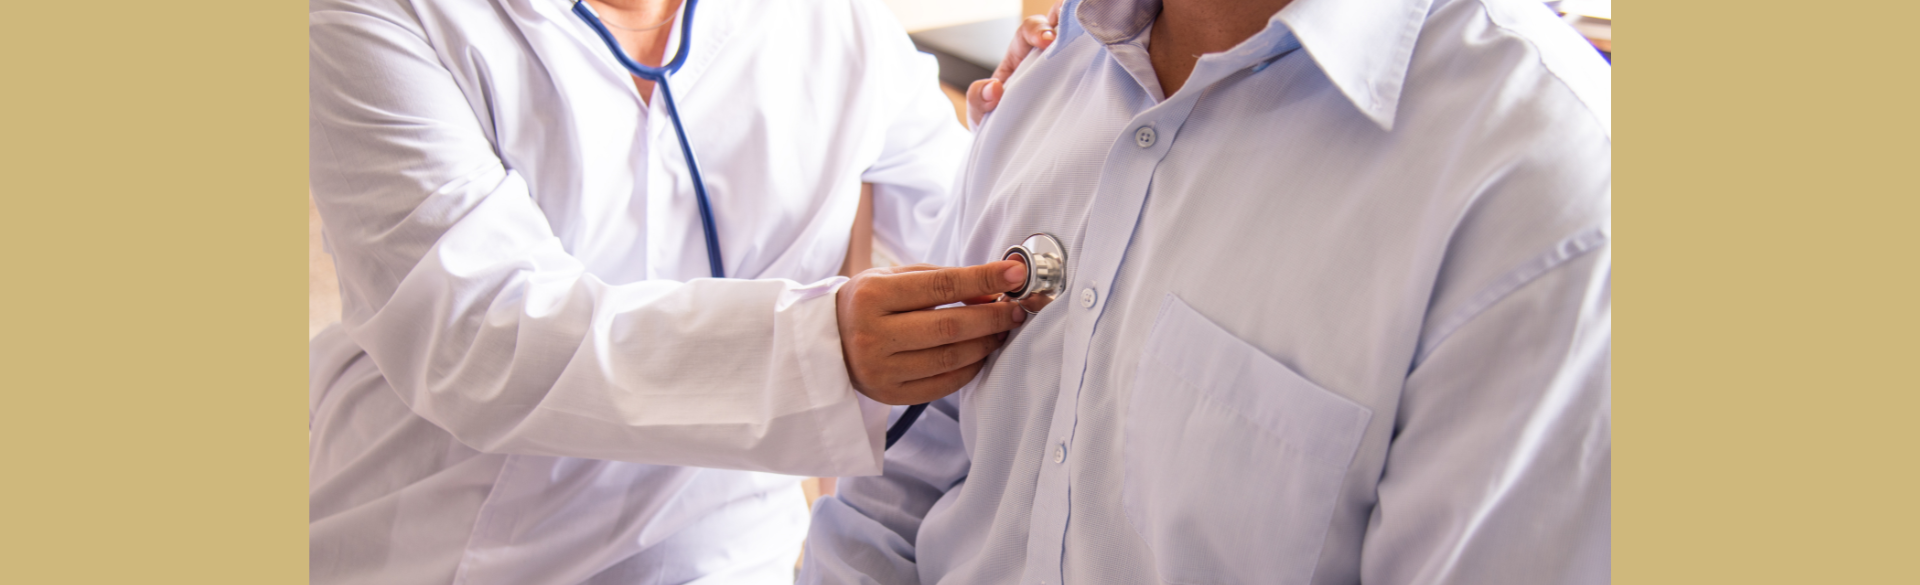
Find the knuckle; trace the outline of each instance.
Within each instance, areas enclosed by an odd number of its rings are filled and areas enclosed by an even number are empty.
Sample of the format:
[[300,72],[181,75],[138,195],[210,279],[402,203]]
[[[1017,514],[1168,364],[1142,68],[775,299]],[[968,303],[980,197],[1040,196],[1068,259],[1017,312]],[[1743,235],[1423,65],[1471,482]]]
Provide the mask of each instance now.
[[957,369],[964,364],[961,360],[963,359],[960,350],[957,346],[949,346],[944,348],[936,353],[936,365],[941,373]]
[[856,349],[863,352],[878,345],[876,337],[872,332],[864,331],[855,331],[850,340],[850,345]]
[[976,271],[976,277],[979,281],[980,290],[983,294],[988,291],[995,291],[1001,289],[1000,284],[1000,276],[996,274],[992,269],[983,269]]
[[955,297],[959,290],[959,284],[957,279],[951,271],[939,271],[934,273],[928,284],[930,291],[941,299],[950,299]]
[[954,340],[960,337],[960,324],[958,319],[952,317],[944,316],[936,319],[933,323],[934,329],[938,339],[945,341],[950,340]]
[[870,280],[862,282],[852,290],[852,295],[853,301],[856,306],[869,306],[878,302],[882,294],[879,287],[873,286],[874,282]]

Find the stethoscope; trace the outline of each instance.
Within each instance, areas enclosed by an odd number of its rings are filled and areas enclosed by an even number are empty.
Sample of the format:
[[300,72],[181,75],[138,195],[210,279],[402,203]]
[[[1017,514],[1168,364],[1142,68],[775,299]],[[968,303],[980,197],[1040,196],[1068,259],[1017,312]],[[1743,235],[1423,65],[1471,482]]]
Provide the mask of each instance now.
[[[679,47],[673,60],[661,67],[649,67],[632,60],[600,20],[582,0],[573,0],[573,11],[604,41],[618,62],[635,76],[655,83],[663,96],[692,179],[704,234],[711,274],[715,278],[724,278],[720,247],[710,205],[696,160],[680,118],[667,78],[684,64],[689,52],[692,22],[697,0],[686,0]],[[1026,279],[1018,289],[1004,294],[1002,301],[1019,303],[1023,311],[1036,315],[1064,289],[1066,278],[1066,252],[1058,240],[1049,234],[1037,233],[1030,236],[1021,244],[1008,248],[1002,259],[1018,259],[1029,267]],[[914,423],[928,405],[924,403],[910,406],[886,433],[884,448],[891,448]]]
[[[1056,298],[1067,282],[1066,251],[1057,238],[1047,233],[1034,233],[1020,244],[1009,247],[1003,254],[1003,260],[1019,260],[1028,267],[1026,279],[1018,289],[1002,294],[1001,301],[1018,303],[1021,309],[1032,315],[1036,315]],[[903,436],[927,407],[926,403],[909,406],[885,434],[885,448],[890,448]]]
[[661,67],[649,67],[632,60],[625,52],[611,33],[583,0],[573,0],[572,10],[604,41],[619,63],[634,75],[656,84],[665,100],[668,115],[672,123],[691,176],[704,235],[710,271],[713,278],[725,278],[720,246],[710,204],[698,165],[677,110],[676,104],[667,81],[668,75],[676,72],[684,64],[689,52],[692,22],[697,0],[685,0],[680,41],[674,60]]

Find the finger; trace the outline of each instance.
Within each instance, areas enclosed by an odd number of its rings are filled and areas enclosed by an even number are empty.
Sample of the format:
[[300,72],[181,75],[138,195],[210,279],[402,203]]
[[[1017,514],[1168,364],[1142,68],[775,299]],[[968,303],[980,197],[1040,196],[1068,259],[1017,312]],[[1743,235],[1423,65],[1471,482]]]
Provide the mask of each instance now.
[[900,353],[937,347],[966,340],[988,336],[1013,329],[1025,320],[1027,314],[1014,303],[991,303],[989,304],[893,314],[884,318],[885,327],[890,331],[880,349],[889,353]]
[[936,376],[974,364],[984,359],[1003,343],[996,334],[984,337],[971,339],[937,347],[896,354],[888,358],[890,367],[904,380],[916,380]]
[[975,266],[931,269],[880,276],[862,289],[872,289],[871,306],[883,311],[898,312],[914,311],[957,302],[970,298],[1013,290],[1024,283],[1026,272],[1025,264],[1017,261],[1003,260]]
[[[1034,44],[1029,41],[1027,30],[1030,26],[1040,29],[1051,29],[1043,16],[1035,15],[1022,20],[1020,28],[1010,41],[1008,50],[1002,61],[993,73],[991,77],[1004,83],[1017,69],[1020,64],[1034,48]],[[1034,33],[1035,38],[1039,38],[1040,34],[1037,29]]]
[[989,294],[963,300],[962,304],[969,306],[999,302],[999,294]]
[[[980,120],[987,113],[991,112],[997,104],[997,99],[990,102],[986,99],[986,91],[989,85],[997,85],[998,81],[990,79],[975,80],[969,87],[966,95],[968,125],[969,129],[976,128]],[[998,98],[997,91],[994,97]]]
[[[1054,38],[1054,25],[1047,16],[1035,15],[1023,19],[1018,34],[1030,49],[1044,49],[1049,46]],[[1057,15],[1051,20],[1057,23]],[[1028,51],[1022,51],[1023,56]]]
[[981,360],[958,369],[934,376],[911,381],[901,384],[891,396],[898,398],[899,402],[888,402],[892,404],[917,404],[929,402],[943,398],[964,386],[974,378],[984,366],[986,362]]
[[1057,0],[1047,14],[1049,25],[1057,27],[1059,22],[1060,14],[1062,8],[1065,0]]
[[970,116],[975,110],[979,114],[973,119],[976,126],[979,119],[996,109],[1004,90],[1003,86],[999,80],[993,79],[987,79],[982,82],[982,101],[977,110],[970,108]]

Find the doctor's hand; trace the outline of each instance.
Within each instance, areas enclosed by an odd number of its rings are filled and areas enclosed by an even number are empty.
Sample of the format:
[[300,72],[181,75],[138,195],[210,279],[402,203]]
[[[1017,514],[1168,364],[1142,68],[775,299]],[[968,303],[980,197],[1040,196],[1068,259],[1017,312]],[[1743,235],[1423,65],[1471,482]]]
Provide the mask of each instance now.
[[[859,273],[837,291],[838,327],[849,376],[856,390],[879,402],[894,405],[926,403],[952,393],[971,380],[984,365],[984,359],[1004,342],[1006,332],[1024,321],[1027,315],[1016,303],[989,303],[992,295],[1017,289],[1025,279],[1026,265],[1016,261],[1000,261],[972,267],[942,268],[926,265],[877,268]],[[967,306],[934,309],[943,305],[965,302]]]
[[1004,93],[1004,84],[1032,50],[1045,50],[1055,39],[1055,28],[1058,24],[1062,1],[1056,1],[1048,14],[1025,17],[1010,43],[1009,50],[989,79],[976,80],[967,89],[967,116],[969,129],[976,127],[983,116],[997,108],[998,103]]

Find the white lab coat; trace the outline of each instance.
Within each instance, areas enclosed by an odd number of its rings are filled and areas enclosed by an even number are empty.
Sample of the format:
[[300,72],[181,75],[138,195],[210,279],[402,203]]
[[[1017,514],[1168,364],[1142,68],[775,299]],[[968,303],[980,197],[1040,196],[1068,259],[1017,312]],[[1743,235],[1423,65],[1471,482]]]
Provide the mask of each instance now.
[[343,323],[312,342],[310,545],[312,582],[576,583],[644,577],[670,582],[788,577],[806,519],[795,478],[758,472],[836,476],[878,473],[886,408],[854,393],[845,375],[832,302],[862,181],[875,184],[875,232],[882,245],[912,260],[925,251],[924,224],[938,214],[968,140],[935,85],[932,60],[916,52],[887,9],[871,0],[721,1],[702,2],[694,15],[690,58],[670,82],[703,172],[718,224],[729,280],[710,280],[692,189],[658,90],[648,104],[599,40],[558,0],[313,0],[310,14],[311,186],[342,281]]

